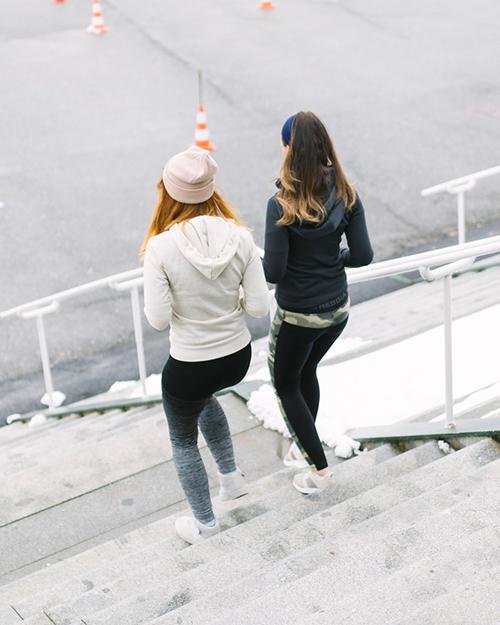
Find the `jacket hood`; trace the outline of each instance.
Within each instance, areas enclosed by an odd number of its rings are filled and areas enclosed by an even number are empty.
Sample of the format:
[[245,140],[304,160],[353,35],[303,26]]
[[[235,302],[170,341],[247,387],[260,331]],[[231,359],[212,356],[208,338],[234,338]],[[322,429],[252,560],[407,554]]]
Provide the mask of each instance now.
[[216,280],[231,262],[237,250],[239,243],[239,228],[232,222],[221,217],[205,216],[200,216],[174,226],[172,230],[178,248],[186,260],[206,277],[212,280]]

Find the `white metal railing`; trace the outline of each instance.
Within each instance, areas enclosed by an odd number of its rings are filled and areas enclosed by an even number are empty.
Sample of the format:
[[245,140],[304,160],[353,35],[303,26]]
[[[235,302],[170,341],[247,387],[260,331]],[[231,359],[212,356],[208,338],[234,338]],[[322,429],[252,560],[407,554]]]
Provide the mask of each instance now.
[[[375,263],[366,267],[347,269],[348,283],[354,284],[411,272],[418,270],[423,278],[428,281],[443,279],[445,367],[445,391],[446,423],[448,427],[453,427],[453,388],[452,327],[452,301],[451,284],[452,274],[470,267],[477,258],[500,252],[500,235],[474,241]],[[25,319],[36,319],[41,358],[46,390],[50,409],[54,408],[54,391],[51,373],[49,353],[45,334],[44,317],[58,309],[60,302],[102,288],[111,288],[118,291],[130,291],[139,374],[143,396],[147,397],[146,384],[146,369],[142,330],[140,298],[139,291],[143,283],[143,268],[138,268],[133,270],[117,274],[16,307],[0,313],[0,319],[19,316]]]
[[421,195],[425,197],[444,192],[457,196],[457,219],[458,243],[464,243],[466,239],[465,197],[465,193],[473,188],[478,180],[500,174],[500,165],[493,167],[458,178],[454,179],[426,188],[421,191]]
[[48,348],[45,330],[44,316],[58,310],[60,302],[104,288],[111,288],[118,291],[130,291],[133,321],[139,372],[141,386],[144,396],[146,396],[146,373],[140,305],[139,300],[139,290],[142,285],[143,267],[122,272],[53,294],[7,310],[0,313],[0,320],[15,316],[27,319],[36,319],[41,361],[49,409],[55,408],[54,389]]

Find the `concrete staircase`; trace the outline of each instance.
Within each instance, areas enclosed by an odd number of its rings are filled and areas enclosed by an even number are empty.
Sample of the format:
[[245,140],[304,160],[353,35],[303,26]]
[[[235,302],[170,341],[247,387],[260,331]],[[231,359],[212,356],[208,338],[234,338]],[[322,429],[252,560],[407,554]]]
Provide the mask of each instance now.
[[[281,468],[281,438],[256,426],[241,400],[229,396],[223,400],[231,418],[239,461],[248,472],[251,484],[250,495],[230,503],[213,502],[223,529],[222,534],[190,547],[173,534],[173,521],[185,506],[173,472],[163,417],[157,408],[66,420],[34,430],[20,424],[0,430],[0,462],[4,475],[1,501],[0,552],[0,625],[238,625],[281,624],[354,625],[463,624],[498,625],[500,621],[500,444],[490,439],[479,440],[445,456],[434,441],[405,450],[385,444],[335,466],[335,486],[319,496],[303,497],[290,486],[292,471]],[[128,510],[128,516],[108,514],[122,500],[144,500],[133,515],[134,504],[118,506]],[[214,468],[208,467],[215,493]]]

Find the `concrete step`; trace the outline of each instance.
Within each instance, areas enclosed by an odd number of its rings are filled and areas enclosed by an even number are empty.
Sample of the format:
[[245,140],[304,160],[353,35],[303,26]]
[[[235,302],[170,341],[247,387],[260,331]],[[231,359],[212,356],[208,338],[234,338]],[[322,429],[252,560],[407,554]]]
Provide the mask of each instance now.
[[[164,516],[151,522],[145,521],[142,525],[109,540],[104,541],[87,550],[82,551],[68,558],[50,562],[49,566],[36,571],[29,576],[32,593],[52,590],[55,585],[63,584],[71,575],[84,576],[95,569],[110,565],[122,558],[133,557],[147,549],[156,548],[164,540],[174,538],[173,527],[175,519],[181,512]],[[249,480],[250,494],[232,502],[220,502],[216,491],[213,497],[214,508],[219,514],[221,523],[228,527],[245,518],[245,512],[250,515],[250,509],[254,505],[254,512],[258,513],[258,500],[263,497],[269,495],[289,484],[292,472],[281,465],[281,470],[270,473],[254,481]],[[25,596],[25,578],[4,583],[0,587],[0,601]],[[172,550],[178,551],[187,547],[183,540],[178,539],[171,546]],[[185,514],[185,503],[181,509]],[[65,515],[69,513],[66,508]]]
[[[194,549],[175,536],[173,525],[178,514],[160,520],[135,530],[117,540],[112,540],[38,572],[29,577],[33,595],[48,593],[43,599],[58,598],[53,589],[73,576],[78,583],[77,589],[79,594],[88,590],[88,580],[92,580],[92,572],[99,576],[99,569],[110,566],[115,567],[120,561],[134,568],[149,563],[154,555],[160,553],[164,557],[171,556],[181,550],[186,553]],[[214,504],[218,512],[227,511],[219,517],[222,527],[228,529],[240,524],[255,525],[257,531],[261,524],[256,518],[265,514],[269,515],[281,504],[300,503],[303,498],[289,484],[293,471],[285,469],[251,484],[250,495],[235,502],[220,502],[215,497]],[[336,467],[337,479],[352,482],[357,476],[372,473],[379,464],[398,455],[397,451],[389,445],[384,445],[354,458]],[[0,600],[13,602],[25,599],[24,579],[0,588]],[[72,592],[76,592],[74,586]]]
[[[1,463],[2,468],[11,458],[11,454],[25,451],[26,443],[30,446],[30,450],[34,453],[39,454],[51,448],[57,442],[68,444],[78,443],[90,439],[94,436],[98,439],[100,434],[141,415],[148,416],[153,411],[160,413],[160,409],[156,406],[152,408],[142,407],[127,411],[115,410],[102,414],[93,413],[82,417],[74,415],[59,419],[49,419],[46,424],[31,428],[28,424],[15,423],[0,429],[0,441],[4,431],[8,432],[11,427],[16,428],[20,438],[11,440],[2,454]],[[50,429],[50,436],[46,433]],[[24,436],[20,435],[24,432]]]
[[[78,428],[58,434],[57,430],[52,430],[46,440],[42,441],[43,449],[26,445],[22,451],[11,451],[3,462],[9,464],[3,471],[8,477],[5,491],[0,499],[0,526],[88,492],[169,460],[172,456],[166,421],[162,411],[157,409],[146,412],[139,411],[130,417],[117,415],[116,422],[102,422],[98,419],[90,419]],[[258,421],[248,411],[245,404],[233,396],[226,396],[220,401],[227,412],[233,434],[238,434],[259,426]]]
[[9,425],[0,428],[0,447],[2,450],[2,460],[7,452],[8,447],[17,447],[22,449],[24,441],[31,441],[39,437],[44,436],[47,430],[63,427],[80,419],[77,415],[72,415],[62,419],[49,419],[43,424],[36,426],[31,426],[27,423],[19,422],[15,422]]
[[[22,621],[19,615],[12,607],[8,606],[0,606],[0,623],[3,625],[21,625]],[[49,622],[46,616],[46,625],[48,625]]]
[[[8,582],[49,564],[95,547],[114,538],[121,544],[121,537],[132,530],[168,516],[185,507],[185,499],[176,475],[173,461],[167,461],[70,499],[4,526],[0,532],[0,552],[5,553],[0,561],[0,584]],[[281,440],[279,434],[257,427],[232,436],[236,455],[250,482],[272,473],[283,466],[275,450]],[[206,464],[211,489],[216,489],[218,481],[215,464],[206,447],[200,451]],[[16,545],[16,550],[8,549],[13,541]]]
[[[175,535],[173,525],[178,515],[186,513],[183,505],[182,511],[144,526],[64,560],[0,587],[0,601],[23,602],[24,617],[40,606],[62,601],[72,596],[78,596],[91,588],[105,583],[127,572],[131,572],[160,558],[170,558],[177,571],[189,568],[190,555],[185,556],[187,544]],[[290,470],[285,469],[250,484],[252,494],[232,502],[220,502],[216,496],[213,500],[214,508],[224,531],[268,511],[268,508],[260,504],[260,499],[274,497],[278,502],[283,499],[284,485],[289,496]],[[31,590],[30,598],[26,600],[25,583],[29,580]]]
[[[171,567],[162,560],[144,569],[140,569],[126,578],[122,578],[90,592],[70,604],[71,609],[85,619],[98,618],[98,623],[112,623],[114,618],[123,619],[127,613],[137,614],[137,605],[140,605],[141,615],[147,612],[153,617],[157,614],[158,607],[171,587],[176,586],[188,575],[194,584],[201,576],[211,580],[213,567],[218,571],[231,572],[231,580],[250,573],[255,567],[258,557],[263,565],[270,556],[254,548],[263,534],[271,535],[303,518],[323,509],[329,505],[327,501],[299,496],[297,501],[280,506],[271,500],[269,512],[237,526],[221,537],[217,537],[204,543],[204,548],[210,544],[223,554],[216,565],[212,559],[207,560],[202,557],[197,559],[202,561],[197,570],[182,575],[175,569],[170,573]],[[359,466],[353,475],[352,466],[356,460],[361,464],[362,456],[337,468],[337,480],[343,494],[336,493],[339,500],[350,498],[355,489],[362,491],[381,474],[384,480],[387,475],[411,470],[422,463],[442,456],[435,445],[430,444],[413,450],[362,471]],[[141,590],[149,597],[147,604],[137,603],[137,597],[127,598]],[[241,544],[246,545],[241,552],[225,554]],[[310,533],[309,540],[318,540],[323,537]],[[158,586],[151,590],[152,580],[157,580]],[[237,565],[237,570],[230,567],[233,560]],[[388,464],[392,465],[381,473],[380,470]],[[342,481],[341,468],[347,473]],[[195,552],[199,546],[195,546],[188,549]],[[97,614],[93,613],[97,610],[103,610]],[[399,470],[395,467],[398,460]],[[288,501],[291,493],[287,493]]]
[[[314,620],[315,625],[357,625],[359,621],[359,606],[370,606],[370,625],[386,625],[393,619],[395,614],[407,614],[421,610],[424,605],[439,597],[444,599],[447,594],[463,584],[463,580],[474,580],[479,575],[490,574],[500,566],[500,535],[497,528],[487,527],[471,533],[436,555],[418,560],[380,582],[376,582],[345,597],[341,596],[336,597],[335,607],[325,611]],[[421,620],[420,623],[434,621]],[[450,601],[449,596],[446,603]]]
[[425,623],[432,623],[432,625],[470,625],[474,624],[487,625],[498,625],[500,621],[500,601],[498,601],[498,589],[500,585],[500,567],[490,570],[480,571],[450,592],[426,603],[423,607],[401,619],[386,624],[389,625],[421,625]]
[[[206,625],[259,625],[270,622],[289,625],[310,622],[314,615],[335,613],[338,601],[351,593],[354,605],[359,591],[375,583],[379,583],[424,557],[440,562],[443,553],[474,532],[497,525],[500,503],[498,483],[491,483],[500,470],[500,461],[496,461],[478,470],[476,475],[457,480],[386,513],[376,516],[330,538],[303,553],[289,559],[287,566],[292,575],[267,579],[267,593],[245,604],[245,599],[253,585],[248,582],[246,595],[233,594],[234,604],[241,607],[209,621]],[[292,574],[303,566],[308,561],[310,573],[294,580]],[[136,615],[136,621],[129,620],[125,625],[147,622]],[[101,622],[92,618],[88,625],[94,625]],[[164,625],[158,618],[154,625]],[[418,520],[412,523],[412,514]],[[322,625],[332,621],[325,620]]]
[[[243,544],[253,553],[260,553],[266,563],[259,568],[259,573],[212,595],[191,602],[158,620],[154,625],[176,625],[179,618],[184,625],[198,624],[201,614],[231,612],[236,596],[238,605],[268,591],[270,580],[297,578],[310,572],[323,557],[323,551],[317,547],[327,536],[338,533],[377,515],[381,515],[382,523],[386,523],[385,519],[393,514],[398,514],[404,523],[411,522],[429,512],[425,492],[434,490],[439,484],[445,485],[439,491],[439,496],[443,497],[457,488],[453,481],[459,476],[473,475],[479,467],[500,457],[500,447],[493,443],[480,443],[475,449],[471,447],[424,466],[404,476],[390,481],[336,505],[328,510],[309,517],[292,525],[281,532],[267,533],[264,527],[261,535],[249,541],[243,536],[244,526],[237,537],[232,530],[228,534]],[[411,500],[416,497],[415,504],[411,506]],[[303,550],[303,556],[294,556]]]

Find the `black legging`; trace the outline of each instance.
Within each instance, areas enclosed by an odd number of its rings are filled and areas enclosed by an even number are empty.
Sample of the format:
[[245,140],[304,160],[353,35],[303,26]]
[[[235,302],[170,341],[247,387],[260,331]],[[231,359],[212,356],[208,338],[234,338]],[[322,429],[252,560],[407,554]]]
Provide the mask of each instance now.
[[320,361],[341,334],[347,323],[347,319],[341,323],[322,329],[302,327],[283,322],[279,330],[274,353],[274,384],[288,421],[305,453],[308,460],[319,470],[326,468],[328,464],[315,425],[319,405],[320,393],[316,370]]
[[162,391],[164,395],[169,395],[178,399],[191,400],[199,400],[204,399],[221,390],[239,383],[247,373],[251,359],[251,345],[250,343],[242,349],[227,356],[205,361],[180,361],[170,356],[165,365],[162,374]]

